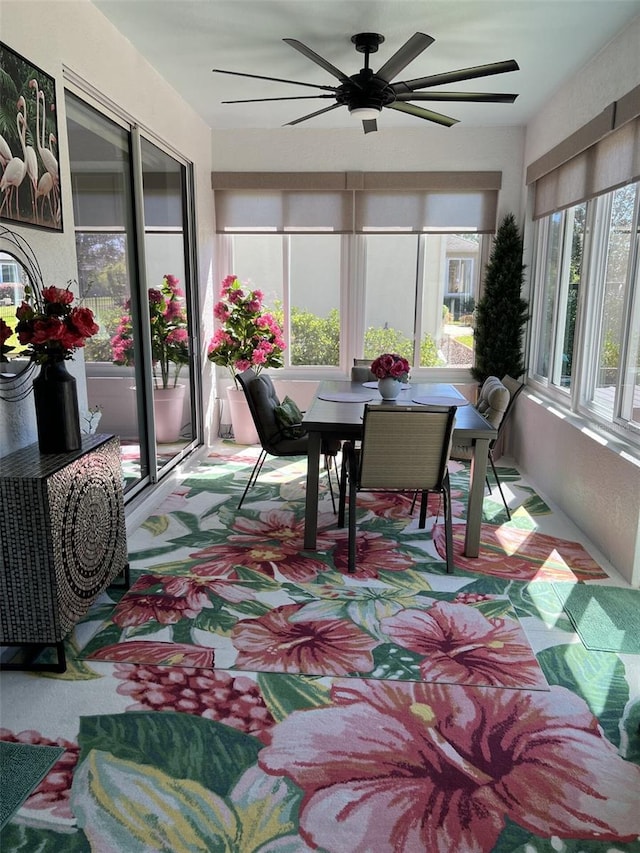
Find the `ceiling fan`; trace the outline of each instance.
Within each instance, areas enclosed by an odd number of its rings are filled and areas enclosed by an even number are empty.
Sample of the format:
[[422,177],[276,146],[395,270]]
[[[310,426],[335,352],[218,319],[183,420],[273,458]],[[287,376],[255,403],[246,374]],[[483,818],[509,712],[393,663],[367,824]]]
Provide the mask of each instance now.
[[389,108],[448,127],[454,125],[458,120],[412,103],[410,101],[512,103],[516,100],[517,94],[469,92],[417,91],[439,85],[520,70],[514,59],[461,69],[395,83],[391,82],[407,65],[434,42],[433,38],[417,31],[403,46],[374,73],[369,64],[370,55],[376,52],[385,39],[378,33],[361,33],[350,37],[357,51],[364,54],[364,67],[356,74],[349,76],[300,41],[288,37],[283,40],[340,81],[338,86],[323,85],[213,68],[213,73],[219,73],[304,86],[324,90],[328,94],[222,101],[226,104],[290,100],[335,99],[335,103],[289,122],[284,126],[295,125],[345,105],[352,116],[362,120],[365,134],[377,130],[377,119],[383,108]]

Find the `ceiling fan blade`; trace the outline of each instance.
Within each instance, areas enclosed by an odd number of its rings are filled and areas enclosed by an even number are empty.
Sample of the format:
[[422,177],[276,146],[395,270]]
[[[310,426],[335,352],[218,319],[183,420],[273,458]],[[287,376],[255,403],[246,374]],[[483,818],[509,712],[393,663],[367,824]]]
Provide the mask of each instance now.
[[[428,92],[410,92],[406,93],[402,92],[396,94],[396,100],[401,102],[408,101],[430,101],[496,103],[513,103],[518,96],[517,94],[497,93],[457,92],[449,92],[432,91]],[[330,97],[325,95],[318,96],[319,97]]]
[[349,82],[350,78],[346,74],[301,42],[296,39],[288,38],[282,39],[285,42],[321,67],[342,82]]
[[314,112],[287,123],[282,126],[292,126],[312,118],[319,115],[337,108],[344,105],[336,103],[330,106]]
[[470,79],[520,70],[516,60],[508,60],[479,66],[471,67],[396,83],[392,87],[397,92],[408,92],[437,85],[441,85]]
[[434,42],[433,38],[417,31],[377,72],[377,76],[388,82],[389,82],[414,59]]
[[212,73],[218,73],[255,79],[279,82],[302,86],[334,92],[336,91],[337,87],[302,82],[285,79],[247,73],[218,69],[212,69]]
[[449,127],[460,121],[438,113],[409,103],[401,102],[395,102],[387,105],[388,108],[407,113],[411,115],[431,121],[441,125]]
[[362,121],[363,129],[365,134],[372,132],[378,131],[377,123],[377,119],[366,119]]
[[317,94],[319,95],[307,96],[300,96],[282,97],[266,98],[231,100],[220,102],[223,104],[246,103],[251,103],[295,100],[310,99],[314,99],[322,98],[320,99],[333,98],[334,96],[330,94]]

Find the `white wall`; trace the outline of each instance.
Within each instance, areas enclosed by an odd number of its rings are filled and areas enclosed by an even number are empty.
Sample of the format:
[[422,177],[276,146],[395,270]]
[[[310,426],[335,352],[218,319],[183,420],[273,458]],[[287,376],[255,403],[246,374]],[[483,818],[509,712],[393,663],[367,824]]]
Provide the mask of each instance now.
[[638,16],[575,75],[566,82],[527,126],[525,148],[525,165],[530,164],[596,116],[606,107],[640,83],[640,16]]
[[631,458],[610,442],[597,439],[578,422],[574,422],[533,394],[524,393],[519,397],[510,426],[510,449],[520,468],[545,496],[561,507],[564,513],[578,525],[624,578],[635,586],[640,586],[640,542],[639,533],[640,481],[640,461]]
[[[77,277],[66,125],[62,63],[194,164],[195,170],[199,258],[199,283],[203,319],[206,324],[201,344],[204,369],[205,426],[211,424],[211,372],[205,359],[207,342],[212,330],[212,236],[213,218],[210,187],[211,145],[209,128],[88,0],[0,0],[0,14],[2,41],[56,79],[60,167],[64,233],[10,226],[27,240],[38,258],[46,284],[64,285]],[[4,454],[35,441],[37,437],[33,401],[31,396],[21,403],[0,401],[0,445]],[[80,408],[86,404],[82,356],[69,363],[70,369],[78,379]]]

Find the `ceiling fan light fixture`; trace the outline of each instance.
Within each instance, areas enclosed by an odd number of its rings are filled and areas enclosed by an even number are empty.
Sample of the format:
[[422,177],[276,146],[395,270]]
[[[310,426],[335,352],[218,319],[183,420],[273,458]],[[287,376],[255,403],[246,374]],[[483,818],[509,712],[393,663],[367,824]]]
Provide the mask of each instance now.
[[381,112],[381,108],[369,106],[364,106],[360,107],[355,107],[349,110],[351,116],[358,120],[368,120],[377,119]]

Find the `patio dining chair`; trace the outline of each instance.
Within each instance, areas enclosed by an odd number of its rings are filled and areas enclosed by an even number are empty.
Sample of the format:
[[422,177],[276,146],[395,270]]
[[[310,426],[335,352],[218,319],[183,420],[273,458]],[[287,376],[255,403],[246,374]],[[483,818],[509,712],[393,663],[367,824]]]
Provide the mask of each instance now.
[[[308,438],[301,423],[294,423],[290,421],[285,425],[278,421],[277,414],[282,405],[272,381],[268,375],[257,373],[250,368],[236,376],[243,390],[260,440],[261,450],[238,505],[240,509],[250,488],[255,484],[268,455],[282,457],[308,456]],[[324,457],[333,509],[336,513],[335,497],[331,477],[331,469],[337,470],[335,460],[342,443],[337,440],[323,441],[321,451]]]
[[352,382],[362,382],[377,381],[377,378],[371,370],[371,359],[361,358],[363,359],[354,358],[350,377]]
[[452,520],[448,464],[456,411],[455,407],[401,406],[366,405],[363,420],[363,429],[361,443],[345,442],[343,446],[343,459],[338,516],[338,527],[344,527],[348,488],[348,572],[356,571],[356,530],[357,494],[361,491],[380,491],[419,492],[421,496],[419,527],[425,529],[428,495],[430,491],[443,495],[446,544],[446,564],[448,574],[453,572]]
[[[517,398],[524,388],[524,384],[506,374],[501,380],[494,376],[488,376],[481,388],[476,408],[491,424],[498,432],[497,437],[490,443],[488,455],[490,465],[504,505],[509,520],[511,520],[511,513],[500,482],[493,455],[493,449],[502,436]],[[455,460],[470,460],[473,455],[473,447],[465,446],[452,446],[451,458]],[[491,495],[491,486],[487,476],[487,486]]]

